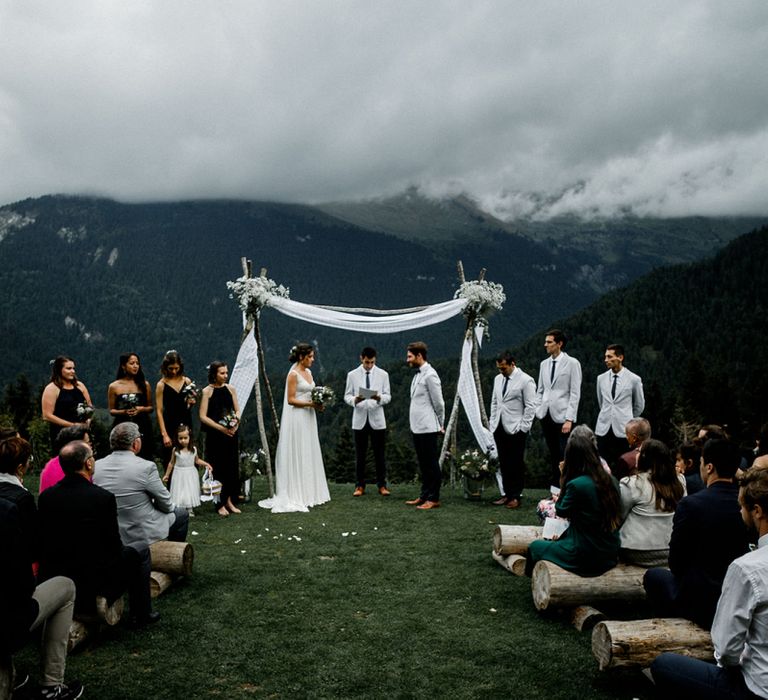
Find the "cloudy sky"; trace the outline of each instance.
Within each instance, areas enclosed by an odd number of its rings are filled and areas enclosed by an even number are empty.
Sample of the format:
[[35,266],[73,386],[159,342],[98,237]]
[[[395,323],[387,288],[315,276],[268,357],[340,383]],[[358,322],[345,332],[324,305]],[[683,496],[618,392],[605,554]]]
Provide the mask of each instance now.
[[315,202],[386,196],[415,185],[430,195],[469,193],[496,215],[612,214],[630,209],[639,214],[667,215],[768,214],[768,3],[764,0],[584,1],[462,0],[0,0],[0,204],[49,193],[94,193],[126,200],[226,197]]

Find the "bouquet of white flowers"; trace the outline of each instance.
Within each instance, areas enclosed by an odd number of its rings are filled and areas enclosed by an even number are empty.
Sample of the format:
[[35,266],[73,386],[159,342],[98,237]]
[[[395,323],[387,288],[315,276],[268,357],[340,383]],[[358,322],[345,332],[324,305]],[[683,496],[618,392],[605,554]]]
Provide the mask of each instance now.
[[329,387],[323,386],[317,386],[312,389],[311,395],[311,399],[313,403],[319,404],[325,407],[332,406],[336,400],[335,392]]
[[92,417],[94,413],[94,409],[91,405],[84,403],[78,403],[76,410],[77,416],[80,421],[84,422],[88,420]]

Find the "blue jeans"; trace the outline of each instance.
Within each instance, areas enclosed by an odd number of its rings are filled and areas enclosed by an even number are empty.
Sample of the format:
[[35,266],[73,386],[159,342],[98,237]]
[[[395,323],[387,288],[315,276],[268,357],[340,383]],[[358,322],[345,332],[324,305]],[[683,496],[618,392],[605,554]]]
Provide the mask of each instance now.
[[748,700],[759,698],[746,687],[743,675],[739,668],[721,668],[714,664],[685,656],[671,653],[663,653],[651,663],[651,672],[660,696],[672,698],[694,697],[698,700]]

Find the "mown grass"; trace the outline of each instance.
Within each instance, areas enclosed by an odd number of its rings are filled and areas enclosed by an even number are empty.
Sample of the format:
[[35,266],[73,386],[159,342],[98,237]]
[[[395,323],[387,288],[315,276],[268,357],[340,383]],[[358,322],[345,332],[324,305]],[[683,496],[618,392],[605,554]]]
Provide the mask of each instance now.
[[[273,514],[246,503],[243,515],[221,519],[205,506],[192,521],[189,539],[195,546],[194,576],[175,586],[155,602],[163,620],[149,629],[134,632],[120,625],[101,634],[70,656],[67,676],[81,678],[89,698],[393,698],[438,697],[461,698],[643,698],[650,693],[639,674],[600,676],[590,650],[590,634],[576,632],[565,620],[536,614],[530,598],[530,581],[504,572],[490,557],[492,531],[495,523],[534,523],[534,503],[544,492],[532,492],[524,507],[515,512],[463,499],[460,490],[444,489],[444,508],[424,513],[402,504],[417,493],[417,486],[395,486],[389,499],[371,492],[362,498],[351,498],[352,486],[331,484],[332,501],[305,514]],[[36,659],[29,648],[20,655],[19,664],[28,668]],[[265,486],[259,482],[255,492],[264,496]]]

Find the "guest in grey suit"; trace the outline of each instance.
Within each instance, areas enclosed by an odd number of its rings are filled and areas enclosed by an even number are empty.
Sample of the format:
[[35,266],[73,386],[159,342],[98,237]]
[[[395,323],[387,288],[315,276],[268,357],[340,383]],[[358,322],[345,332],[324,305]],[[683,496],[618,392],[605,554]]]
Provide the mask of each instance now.
[[499,463],[505,495],[493,503],[516,509],[520,504],[524,483],[525,464],[524,459],[526,440],[535,415],[536,405],[536,386],[532,377],[516,367],[514,358],[509,350],[501,352],[497,357],[496,363],[499,373],[495,378],[492,392],[489,426],[493,433],[498,453]]
[[418,370],[412,381],[410,392],[411,397],[409,416],[414,445],[421,472],[422,486],[419,498],[407,501],[407,505],[414,505],[422,511],[439,507],[439,499],[442,475],[439,463],[438,438],[444,431],[445,408],[439,376],[427,361],[427,345],[422,342],[412,342],[407,347],[406,362],[412,368]]
[[579,361],[563,352],[568,339],[560,329],[553,329],[546,332],[544,346],[549,357],[541,362],[537,386],[538,402],[536,416],[541,422],[541,426],[550,456],[550,490],[554,493],[559,493],[560,475],[559,463],[564,459],[565,446],[573,426],[576,422],[581,390],[582,373]]
[[632,418],[640,416],[645,406],[644,396],[641,378],[623,366],[625,356],[624,347],[615,343],[607,347],[604,360],[608,371],[599,375],[596,382],[598,405],[600,410],[595,430],[601,455],[613,469],[618,457],[630,449],[625,436],[625,426]]
[[154,542],[166,539],[174,541],[185,541],[188,525],[188,514],[184,508],[175,508],[168,491],[162,483],[155,463],[138,457],[138,453],[141,448],[141,435],[137,424],[129,421],[115,425],[110,434],[110,445],[113,450],[112,454],[96,462],[93,479],[95,484],[113,493],[117,501],[117,511],[121,540],[125,546],[147,547]]
[[[391,399],[389,376],[386,371],[376,366],[376,349],[366,346],[361,352],[360,358],[361,364],[347,375],[344,399],[347,404],[353,407],[352,426],[355,444],[356,462],[356,486],[353,496],[359,497],[364,494],[366,484],[365,468],[369,439],[374,457],[378,490],[382,496],[389,496],[390,492],[387,487],[386,474],[385,451],[386,424],[383,406],[389,403]],[[376,393],[366,399],[360,395],[362,388]]]

